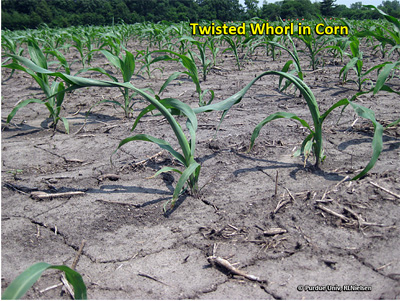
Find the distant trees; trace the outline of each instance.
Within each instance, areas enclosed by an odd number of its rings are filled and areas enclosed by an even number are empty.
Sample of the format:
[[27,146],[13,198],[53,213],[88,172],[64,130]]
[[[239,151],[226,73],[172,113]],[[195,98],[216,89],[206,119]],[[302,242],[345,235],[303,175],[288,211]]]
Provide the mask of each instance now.
[[323,16],[332,16],[334,12],[335,8],[335,6],[334,2],[336,2],[336,0],[323,0],[320,5],[320,11]]
[[199,18],[208,20],[217,19],[221,21],[229,21],[241,19],[243,12],[242,7],[239,3],[239,0],[200,0],[196,1],[199,6]]
[[259,1],[257,0],[245,0],[246,9],[246,13],[248,17],[249,18],[258,17],[259,15],[260,10],[258,6]]
[[261,12],[261,17],[265,19],[274,20],[278,20],[280,16],[282,19],[295,18],[304,18],[309,19],[313,18],[320,13],[319,9],[319,5],[317,2],[313,3],[309,0],[284,0],[279,2],[271,3],[267,3],[264,0],[263,6]]
[[[308,19],[315,18],[317,14],[327,17],[332,16],[359,19],[367,19],[377,18],[381,17],[375,10],[371,10],[363,6],[361,1],[353,3],[350,8],[343,5],[336,5],[334,0],[324,0],[320,2],[312,0],[281,0],[271,3],[264,0],[261,8],[258,0],[245,0],[243,6],[236,0],[17,0],[2,0],[2,28],[14,29],[35,28],[44,23],[51,27],[65,27],[75,25],[105,25],[122,20],[126,23],[131,23],[147,21],[157,22],[166,20],[171,22],[209,20],[217,19],[224,22],[234,20],[243,20],[258,17],[268,20],[303,18]],[[393,16],[400,18],[400,0],[384,0],[378,7]]]

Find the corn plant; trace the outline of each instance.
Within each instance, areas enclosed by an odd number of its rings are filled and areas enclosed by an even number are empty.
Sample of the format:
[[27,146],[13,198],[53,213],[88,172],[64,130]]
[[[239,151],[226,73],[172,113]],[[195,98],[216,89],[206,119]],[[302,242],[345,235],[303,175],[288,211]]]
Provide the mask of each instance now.
[[80,274],[72,269],[64,265],[51,265],[42,261],[31,266],[19,275],[5,290],[2,295],[2,300],[14,300],[22,298],[25,294],[33,285],[40,277],[45,270],[50,269],[56,269],[65,272],[66,278],[69,283],[73,286],[74,290],[74,299],[81,300],[86,300],[87,298],[86,287]]
[[104,34],[103,34],[100,39],[102,42],[102,43],[99,47],[99,49],[104,49],[108,46],[111,53],[116,56],[119,56],[122,48],[122,41],[113,33],[108,32]]
[[[2,35],[2,47],[7,53],[15,55],[22,56],[24,49],[25,48],[20,47],[19,48],[15,38],[12,38],[6,35]],[[16,60],[11,58],[6,55],[5,54],[6,60],[1,64],[4,64],[8,62],[8,60],[12,59],[14,63],[17,63]],[[12,71],[10,75],[5,81],[9,80],[13,75],[16,69],[12,69]]]
[[[264,38],[263,44],[265,45],[266,53],[267,56],[270,55],[272,56],[272,60],[275,61],[276,59],[277,54],[275,45],[277,45],[274,43],[279,43],[279,42],[282,38],[282,36],[274,35],[265,35]],[[279,53],[280,55],[280,52]]]
[[[32,61],[24,57],[12,54],[6,54],[14,60],[11,64],[4,65],[1,67],[9,68],[15,70],[20,70],[30,75],[39,85],[45,95],[45,100],[35,99],[28,99],[18,103],[7,117],[7,123],[9,123],[18,111],[20,109],[31,103],[35,103],[44,104],[49,111],[52,122],[52,126],[55,130],[59,119],[63,122],[66,132],[69,133],[69,124],[66,118],[60,116],[62,105],[64,101],[65,91],[64,84],[55,80],[50,84],[50,76],[47,74],[35,71],[37,66],[44,70],[48,70],[48,65],[43,53],[36,42],[33,40],[28,40],[28,51],[32,60]],[[28,67],[27,68],[21,65],[22,64]]]
[[[189,50],[190,42],[195,41],[194,39],[190,37],[185,35],[181,35],[178,40],[179,44],[178,50],[180,54],[185,55],[186,55],[188,50]],[[172,44],[171,42],[170,44]]]
[[[393,70],[400,69],[400,61],[398,61],[393,63],[389,62],[383,67],[379,75],[378,76],[375,86],[373,89],[373,93],[375,94],[382,90],[383,91],[394,93],[400,95],[400,91],[395,91],[391,88],[389,86],[385,85],[385,83],[390,75],[393,71]],[[385,129],[396,125],[400,123],[400,119],[399,119],[395,121],[386,126]]]
[[[214,91],[207,89],[202,91],[200,84],[199,73],[192,53],[189,49],[188,55],[183,55],[173,51],[165,49],[166,50],[159,50],[154,52],[170,53],[178,57],[177,59],[172,58],[168,56],[165,56],[164,59],[167,60],[180,61],[183,66],[188,70],[181,73],[188,75],[192,80],[196,87],[196,91],[199,97],[199,106],[203,106],[209,104],[213,101],[214,97]],[[209,91],[211,97],[208,103],[204,98]]]
[[383,68],[382,69],[377,78],[375,86],[373,92],[375,95],[378,91],[383,90],[389,92],[400,94],[400,91],[393,91],[389,86],[385,85],[385,83],[388,79],[389,78],[391,73],[395,71],[393,70],[400,69],[400,61],[396,61],[398,62],[387,62]]
[[49,48],[44,51],[44,53],[55,57],[58,61],[61,66],[64,70],[65,73],[70,74],[71,72],[71,67],[72,63],[69,63],[62,52],[55,48]]
[[240,62],[239,58],[238,49],[240,45],[241,42],[239,37],[238,37],[235,42],[232,37],[228,35],[227,36],[223,36],[223,39],[227,42],[230,47],[228,47],[221,53],[224,53],[228,51],[232,51],[236,60],[236,64],[238,68],[239,72],[241,70],[240,67]]
[[212,61],[208,59],[207,59],[206,55],[207,43],[208,41],[201,42],[199,41],[194,40],[190,42],[196,46],[199,52],[199,54],[195,53],[195,54],[198,58],[200,60],[201,66],[202,71],[203,81],[206,81],[206,77],[209,71],[210,71],[210,67],[212,66]]
[[149,51],[149,47],[147,47],[146,50],[138,51],[138,54],[142,56],[141,57],[139,61],[143,64],[140,70],[139,69],[139,74],[144,69],[149,79],[151,78],[151,74],[155,71],[158,70],[162,73],[163,73],[163,69],[158,67],[158,68],[151,69],[151,65],[160,61],[164,61],[167,57],[162,55],[154,58],[152,58],[152,51]]
[[[184,170],[182,172],[179,168],[166,167],[157,172],[154,176],[164,172],[173,171],[179,173],[180,177],[176,186],[171,201],[171,207],[174,206],[186,183],[193,194],[198,193],[198,181],[201,165],[194,160],[196,142],[197,118],[190,106],[176,99],[167,99],[159,100],[142,90],[137,88],[128,82],[121,83],[112,81],[97,80],[68,75],[60,72],[53,72],[38,66],[26,59],[23,62],[26,66],[37,73],[56,76],[62,79],[71,86],[67,90],[73,90],[92,86],[101,87],[108,87],[127,88],[137,93],[151,104],[143,110],[148,112],[156,109],[165,117],[174,133],[182,152],[180,152],[174,149],[167,141],[145,134],[140,134],[123,139],[119,144],[115,152],[127,143],[134,141],[140,141],[153,142],[163,149],[167,150],[179,163],[183,165]],[[187,138],[181,126],[173,116],[170,111],[179,112],[179,115],[183,114],[187,117],[186,126],[189,132],[190,139]],[[133,131],[143,114],[140,114],[137,118],[132,130]],[[163,208],[167,205],[168,201]]]
[[[137,118],[131,130],[133,132],[141,117],[147,113],[155,109],[159,110],[161,114],[165,117],[173,130],[181,148],[181,153],[175,150],[167,141],[144,134],[140,134],[123,139],[118,146],[117,150],[127,143],[134,141],[145,141],[155,143],[161,148],[166,150],[184,167],[184,171],[174,167],[165,167],[156,172],[153,176],[154,177],[162,173],[173,171],[179,173],[180,177],[176,185],[171,202],[171,208],[173,208],[175,203],[184,187],[186,182],[192,194],[196,195],[198,191],[198,182],[201,166],[194,159],[196,142],[197,118],[190,106],[176,99],[168,98],[159,101],[147,94],[137,91],[147,100],[152,103],[142,111]],[[190,139],[187,139],[180,125],[170,112],[171,109],[179,112],[179,114],[183,114],[187,117],[186,126],[190,135]],[[166,206],[169,202],[164,204],[164,211]]]
[[[108,60],[122,75],[123,82],[130,82],[135,72],[136,60],[135,56],[130,52],[126,50],[126,54],[120,58],[117,56],[106,50],[99,50]],[[130,117],[135,103],[133,100],[137,93],[130,93],[132,92],[129,88],[125,87],[119,87],[120,90],[123,97],[123,101],[119,102],[115,100],[104,99],[95,104],[95,106],[104,103],[111,103],[118,106],[122,108],[126,118]],[[114,82],[118,82],[117,78],[111,75],[106,71],[99,67],[84,69],[79,73],[86,71],[97,71],[111,78]],[[94,105],[88,112],[87,114],[89,114]]]
[[300,91],[307,103],[313,122],[313,129],[308,122],[293,113],[283,112],[278,112],[270,115],[257,125],[252,134],[249,150],[253,147],[255,140],[263,126],[272,121],[281,118],[289,118],[299,122],[311,132],[303,141],[299,150],[294,155],[299,155],[303,154],[306,160],[313,153],[315,157],[315,167],[318,168],[320,163],[324,160],[322,132],[322,125],[327,116],[336,108],[343,106],[350,105],[360,117],[366,118],[372,122],[374,127],[374,135],[372,143],[373,153],[369,162],[363,170],[352,179],[355,180],[365,175],[375,164],[382,150],[383,146],[382,138],[383,128],[381,124],[377,122],[373,111],[347,99],[342,99],[331,106],[324,114],[320,115],[319,107],[314,95],[309,87],[300,79],[294,75],[277,71],[266,71],[255,78],[239,92],[221,102],[193,109],[196,114],[212,111],[224,111],[221,122],[228,111],[234,105],[240,102],[246,93],[254,83],[262,77],[268,75],[276,75],[284,77],[292,82]]
[[[392,48],[388,54],[388,58],[395,50],[400,56],[400,23],[399,19],[387,14],[373,5],[363,5],[368,8],[374,9],[386,19],[390,23],[383,25],[376,25],[380,27],[380,30],[372,31],[374,30],[364,30],[356,35],[364,37],[367,36],[372,36],[376,38],[380,43],[388,44],[392,46]],[[384,36],[383,32],[386,32],[388,36]],[[390,24],[391,26],[387,26]]]
[[364,72],[363,69],[363,53],[360,49],[359,45],[360,43],[357,37],[353,36],[351,39],[350,47],[351,53],[345,53],[351,60],[340,70],[339,77],[343,76],[342,77],[344,82],[346,82],[348,74],[351,69],[355,71],[356,75],[356,80],[347,80],[357,83],[358,91],[362,91],[362,85],[367,81],[372,81],[368,78],[365,78],[369,73],[375,70],[380,69],[386,65],[387,63],[380,64],[373,67]]
[[[77,49],[80,55],[82,66],[84,69],[86,65],[86,64],[90,66],[93,53],[92,38],[87,31],[82,32],[77,32],[71,36],[72,40],[76,43],[71,46]],[[83,34],[84,36],[81,35]]]
[[[290,35],[286,35],[288,39],[292,45],[293,50],[292,52],[289,48],[282,45],[276,42],[272,41],[268,41],[267,43],[275,48],[275,47],[280,48],[288,52],[289,54],[293,59],[286,62],[284,66],[281,71],[285,73],[290,71],[289,70],[292,63],[295,67],[295,70],[293,70],[302,81],[303,79],[303,72],[300,64],[300,60],[298,54],[295,43],[293,41]],[[282,92],[288,88],[291,84],[291,81],[287,80],[284,86],[282,87],[281,87],[283,79],[283,77],[280,77],[279,82],[279,90]]]
[[304,42],[305,45],[307,50],[308,50],[307,54],[310,58],[310,63],[313,71],[314,70],[316,69],[317,65],[322,64],[323,64],[320,54],[323,50],[328,49],[333,49],[337,51],[341,56],[342,54],[341,48],[336,46],[337,45],[327,45],[328,43],[332,41],[332,39],[321,36],[317,38],[316,38],[314,34],[305,34],[303,35],[299,35],[299,39]]
[[213,60],[212,61],[213,66],[216,66],[217,61],[216,60],[218,54],[220,49],[217,47],[216,42],[218,38],[217,38],[214,36],[209,36],[211,37],[207,37],[207,42],[206,44],[210,51],[211,51]]

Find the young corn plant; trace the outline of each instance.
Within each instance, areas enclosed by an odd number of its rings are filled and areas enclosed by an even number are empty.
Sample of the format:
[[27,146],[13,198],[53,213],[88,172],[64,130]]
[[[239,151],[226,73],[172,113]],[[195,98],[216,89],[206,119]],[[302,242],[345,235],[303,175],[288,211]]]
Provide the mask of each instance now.
[[[381,29],[376,31],[370,30],[364,30],[356,35],[363,37],[367,36],[371,36],[375,37],[378,41],[382,43],[391,45],[392,49],[387,53],[389,58],[393,52],[397,52],[400,56],[400,23],[399,19],[387,14],[378,8],[372,5],[363,5],[368,8],[374,9],[385,18],[389,22],[383,25],[377,24]],[[384,35],[383,32],[386,32],[387,35]]]
[[[183,167],[183,171],[177,168],[165,167],[158,171],[154,176],[164,172],[174,171],[180,174],[171,200],[164,205],[164,210],[169,202],[173,208],[186,184],[193,195],[196,195],[198,191],[198,182],[201,165],[194,160],[196,143],[197,117],[190,106],[176,99],[171,98],[159,100],[142,90],[137,88],[128,82],[121,83],[113,81],[96,80],[73,76],[58,72],[53,72],[45,69],[34,64],[28,60],[23,61],[29,68],[38,73],[59,77],[71,86],[67,90],[73,90],[88,87],[108,87],[127,88],[137,93],[150,103],[137,118],[133,127],[132,132],[134,130],[141,117],[148,112],[156,109],[165,117],[174,133],[180,147],[181,152],[174,149],[167,141],[145,134],[139,134],[123,139],[119,144],[115,152],[127,143],[134,141],[143,141],[155,143],[161,148],[168,151]],[[187,138],[181,126],[173,116],[171,112],[178,112],[179,115],[184,115],[187,117],[186,126],[188,130],[190,138]]]
[[[200,84],[199,73],[192,53],[189,49],[188,55],[183,55],[173,51],[164,49],[164,50],[154,51],[157,52],[169,53],[178,57],[177,59],[169,57],[170,56],[165,56],[165,60],[180,61],[183,66],[188,70],[180,73],[188,75],[192,80],[196,87],[196,91],[199,96],[199,106],[209,105],[214,99],[214,91],[207,89],[202,91]],[[209,91],[211,96],[209,101],[205,101],[205,97]]]
[[235,42],[232,37],[228,35],[227,36],[223,36],[223,39],[227,42],[230,47],[226,48],[222,53],[224,53],[228,51],[232,51],[236,60],[236,64],[237,66],[239,71],[241,70],[240,67],[240,62],[239,57],[238,50],[241,44],[240,38],[238,37]]
[[192,44],[196,45],[197,48],[199,52],[199,54],[195,53],[195,54],[200,61],[201,65],[203,80],[204,81],[206,81],[206,79],[208,72],[209,72],[212,65],[212,61],[208,59],[207,60],[206,53],[207,45],[208,41],[201,42],[199,41],[194,40],[193,39]]
[[[10,37],[3,33],[2,38],[2,49],[4,49],[7,53],[15,55],[22,56],[24,49],[23,47],[18,47],[17,39],[15,38]],[[6,59],[2,64],[8,63],[7,62],[11,59],[12,59],[14,63],[18,63],[15,60],[10,57],[7,57],[7,55],[5,55]],[[6,79],[4,81],[11,79],[16,69],[12,69],[10,76]]]
[[[276,42],[270,41],[269,40],[268,44],[273,46],[284,50],[288,52],[288,54],[294,59],[287,61],[281,71],[285,73],[289,72],[290,73],[297,73],[297,75],[302,81],[303,79],[303,72],[300,64],[300,60],[298,54],[296,46],[292,39],[290,35],[288,33],[287,37],[290,42],[292,45],[293,50],[292,52],[289,48],[282,45]],[[279,90],[282,92],[286,90],[292,83],[291,81],[287,80],[286,81],[284,86],[282,88],[282,85],[283,77],[280,77],[279,82]],[[291,65],[294,65],[295,69],[293,71],[289,71]]]
[[[276,59],[277,54],[278,54],[276,50],[275,43],[279,43],[279,42],[282,38],[282,36],[275,35],[269,34],[271,35],[266,35],[265,34],[263,43],[265,46],[266,54],[267,56],[270,55],[272,56],[272,60],[275,61]],[[281,53],[280,51],[279,54]]]
[[258,124],[254,130],[251,139],[249,150],[252,148],[259,133],[263,126],[274,120],[282,118],[287,118],[295,120],[299,122],[311,132],[303,141],[300,150],[294,155],[304,155],[306,160],[312,153],[315,157],[315,167],[318,168],[320,163],[324,160],[322,130],[323,123],[327,116],[335,109],[342,106],[350,105],[360,117],[366,118],[372,122],[374,127],[374,135],[372,143],[373,153],[369,162],[365,168],[358,174],[354,176],[352,180],[358,179],[364,176],[375,164],[383,148],[382,136],[383,132],[383,128],[381,124],[377,122],[373,111],[347,99],[340,100],[331,106],[325,113],[321,114],[315,97],[310,88],[299,78],[291,74],[278,71],[266,71],[253,79],[250,83],[237,93],[221,102],[193,109],[196,114],[212,111],[224,111],[221,122],[228,111],[234,105],[240,102],[246,93],[254,83],[262,77],[268,75],[276,75],[281,76],[293,82],[303,96],[307,103],[313,123],[313,127],[305,120],[300,118],[296,114],[287,112],[278,112],[270,115]]
[[[187,183],[188,187],[193,195],[197,195],[199,190],[198,186],[198,182],[201,166],[194,160],[196,143],[197,118],[190,106],[176,99],[171,98],[159,100],[143,92],[138,91],[143,97],[151,103],[149,106],[142,110],[130,131],[134,131],[140,119],[146,114],[157,108],[167,120],[175,134],[181,148],[181,152],[176,151],[167,141],[144,134],[140,134],[123,139],[119,144],[117,150],[127,143],[134,141],[145,141],[155,143],[161,148],[168,151],[183,167],[183,171],[174,167],[165,167],[156,172],[152,177],[155,177],[162,173],[169,172],[177,172],[180,176],[176,185],[171,202],[171,208],[173,208],[180,194],[184,189],[185,183]],[[190,140],[186,137],[180,125],[173,116],[171,112],[175,111],[179,115],[183,114],[187,117],[186,126],[189,132]],[[164,211],[166,211],[166,206],[169,202],[164,204]]]
[[91,36],[88,32],[84,31],[83,34],[81,30],[81,32],[76,32],[76,33],[72,35],[72,40],[76,43],[71,46],[77,49],[80,55],[81,62],[82,64],[82,68],[85,68],[87,64],[88,65],[90,66],[93,53],[92,37]]
[[39,262],[31,266],[18,276],[5,290],[2,295],[2,300],[14,300],[22,298],[25,294],[34,284],[40,277],[45,270],[50,269],[54,269],[59,270],[65,272],[66,278],[69,283],[73,286],[74,290],[74,299],[79,300],[86,300],[87,296],[86,287],[80,274],[72,269],[64,265],[53,265],[43,262]]
[[217,47],[216,42],[218,38],[217,38],[214,36],[209,36],[211,37],[207,37],[207,42],[206,44],[210,51],[211,51],[213,60],[212,61],[212,66],[216,66],[217,62],[217,56],[219,52],[219,47]]
[[52,120],[52,126],[55,130],[59,121],[62,120],[67,133],[69,133],[69,124],[66,118],[60,116],[63,102],[64,102],[65,92],[64,84],[55,80],[50,84],[51,79],[49,75],[36,70],[36,66],[44,70],[48,69],[47,61],[43,53],[36,42],[33,40],[28,40],[28,51],[32,60],[32,61],[24,57],[12,54],[6,54],[14,60],[11,64],[4,65],[1,67],[9,68],[15,70],[20,70],[30,75],[39,85],[45,95],[44,100],[34,98],[32,99],[28,99],[18,103],[7,117],[7,125],[19,110],[29,104],[34,103],[44,104],[49,111]]
[[161,68],[157,68],[151,69],[151,65],[160,61],[164,61],[167,57],[162,55],[154,58],[152,58],[152,53],[154,52],[149,51],[149,47],[147,47],[146,50],[138,51],[138,55],[141,55],[141,60],[138,61],[143,64],[142,66],[138,73],[142,72],[143,68],[144,69],[149,79],[151,78],[151,74],[155,71],[158,70],[162,73],[163,73],[163,69]]
[[[106,50],[99,50],[117,70],[122,74],[123,82],[130,82],[135,72],[136,60],[135,56],[130,52],[126,50],[124,56],[123,54],[121,59],[117,56]],[[115,100],[104,99],[95,104],[87,113],[88,115],[93,107],[102,103],[111,103],[120,107],[123,109],[126,118],[130,118],[133,111],[133,107],[135,103],[133,100],[137,93],[133,92],[127,87],[118,87],[123,97],[123,101],[119,102]],[[97,71],[111,78],[114,82],[118,82],[117,78],[111,75],[106,71],[99,67],[95,67],[81,70],[81,72],[86,71]]]
[[[384,91],[397,94],[400,95],[400,91],[395,91],[390,87],[387,85],[385,85],[385,83],[388,79],[393,71],[397,69],[400,69],[400,61],[398,61],[393,63],[389,62],[383,67],[379,75],[378,76],[375,86],[373,89],[373,93],[374,95],[380,91]],[[385,127],[385,130],[390,127],[394,126],[400,123],[400,119],[398,119]]]
[[375,70],[380,69],[386,65],[387,63],[380,64],[373,67],[364,72],[363,69],[363,53],[360,49],[359,45],[360,43],[357,37],[353,36],[351,39],[350,47],[351,53],[346,53],[350,60],[340,71],[339,77],[343,77],[343,82],[346,82],[348,74],[351,69],[355,71],[356,75],[356,80],[347,80],[357,84],[358,91],[362,91],[362,87],[365,82],[370,81],[371,83],[371,79],[365,77],[370,73]]
[[[300,50],[305,53],[309,56],[310,60],[310,65],[314,71],[318,65],[324,64],[322,56],[322,52],[327,49],[336,51],[341,57],[343,54],[342,49],[336,45],[329,45],[336,42],[336,37],[329,37],[320,35],[316,36],[313,33],[309,34],[302,34],[297,37],[304,43],[307,51]],[[323,18],[319,16],[320,20],[324,23],[325,27],[329,25]]]

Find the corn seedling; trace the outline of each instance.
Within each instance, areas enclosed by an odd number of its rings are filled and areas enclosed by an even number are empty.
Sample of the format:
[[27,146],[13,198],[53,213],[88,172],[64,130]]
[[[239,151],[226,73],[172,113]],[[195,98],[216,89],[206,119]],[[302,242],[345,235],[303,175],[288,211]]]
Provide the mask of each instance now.
[[77,49],[80,55],[81,63],[82,63],[82,67],[85,68],[86,64],[89,65],[91,64],[92,55],[93,51],[92,44],[92,39],[90,35],[89,35],[85,30],[83,34],[85,38],[83,41],[82,31],[81,33],[77,33],[73,35],[72,36],[73,41],[76,43],[71,46]]
[[103,42],[99,47],[99,49],[105,49],[106,46],[108,46],[111,53],[116,56],[119,56],[122,48],[121,43],[122,43],[120,39],[113,33],[111,33],[107,32],[107,33],[102,35],[101,39]]
[[[140,134],[123,139],[118,146],[117,150],[127,143],[134,141],[142,141],[153,142],[163,149],[167,150],[179,163],[183,165],[184,171],[171,167],[165,167],[159,170],[153,177],[165,172],[177,172],[180,176],[175,188],[171,202],[171,208],[173,208],[175,203],[184,187],[185,183],[187,183],[192,194],[196,195],[198,191],[198,180],[200,172],[200,165],[194,160],[195,148],[196,144],[197,118],[192,109],[187,105],[177,99],[167,98],[159,101],[147,94],[139,92],[143,97],[151,103],[151,104],[142,111],[137,118],[131,130],[133,132],[141,117],[154,109],[158,109],[162,115],[166,118],[174,132],[179,144],[181,148],[181,153],[173,149],[171,145],[167,141],[148,135]],[[183,114],[187,117],[186,126],[189,131],[190,139],[188,140],[179,124],[170,112],[171,109],[177,111],[179,115]],[[164,206],[165,211],[168,201]]]
[[[123,54],[121,59],[117,56],[106,50],[99,50],[108,60],[122,75],[123,82],[130,82],[135,72],[136,60],[135,56],[130,52],[126,50],[124,56]],[[126,87],[119,87],[120,90],[123,97],[123,101],[119,102],[115,100],[110,100],[106,99],[102,100],[97,103],[88,111],[87,116],[93,107],[102,103],[111,103],[118,106],[122,108],[126,118],[130,117],[135,103],[133,100],[137,93],[131,93],[130,89]],[[95,68],[89,68],[80,71],[97,71],[111,78],[114,82],[118,82],[118,79],[110,74],[102,68],[97,67]]]
[[80,274],[72,269],[64,265],[51,265],[42,261],[31,266],[19,275],[5,290],[2,295],[2,300],[14,300],[22,298],[25,294],[34,284],[40,277],[45,270],[50,269],[56,269],[65,272],[66,280],[72,285],[74,289],[74,299],[81,300],[86,300],[87,296],[86,287]]
[[[389,58],[395,50],[400,56],[400,23],[399,19],[387,14],[373,5],[363,5],[368,8],[374,9],[380,14],[389,22],[384,25],[376,25],[380,27],[380,30],[372,31],[374,30],[366,30],[361,32],[356,36],[371,36],[375,37],[378,41],[382,43],[391,45],[392,47],[388,54]],[[389,35],[387,37],[382,33],[385,32]]]
[[[199,106],[203,106],[209,104],[213,101],[214,97],[214,91],[207,89],[203,91],[201,88],[200,83],[198,70],[192,53],[189,49],[188,55],[183,55],[173,51],[169,50],[160,50],[156,52],[170,53],[178,57],[178,59],[174,59],[168,56],[165,56],[165,60],[169,60],[180,61],[183,66],[188,70],[181,73],[188,75],[192,80],[196,87],[196,91],[199,96]],[[204,98],[208,92],[212,95],[208,102],[205,101]]]
[[160,61],[166,60],[168,58],[167,57],[162,55],[154,58],[152,58],[152,53],[154,52],[149,51],[149,47],[147,47],[146,50],[138,51],[138,54],[142,55],[141,56],[141,60],[138,61],[143,64],[139,72],[140,73],[144,69],[149,79],[151,78],[151,75],[154,71],[159,70],[162,74],[164,69],[160,68],[155,68],[151,70],[151,65]]
[[[184,169],[183,171],[176,168],[166,167],[157,172],[154,176],[164,172],[174,171],[179,173],[180,177],[175,188],[171,202],[171,207],[173,207],[183,189],[186,182],[194,195],[198,190],[198,180],[201,166],[194,159],[196,142],[197,118],[190,106],[176,99],[167,98],[169,99],[158,100],[141,89],[137,88],[128,82],[120,83],[112,81],[108,81],[89,79],[73,76],[58,72],[53,72],[40,67],[25,59],[23,63],[28,67],[37,73],[60,77],[71,86],[67,89],[70,90],[94,86],[99,87],[108,87],[127,88],[137,93],[151,104],[137,117],[132,130],[133,131],[141,117],[146,113],[156,109],[165,117],[172,129],[181,148],[181,153],[175,150],[167,141],[144,134],[140,134],[123,139],[118,146],[115,152],[127,143],[134,141],[142,141],[153,142],[163,149],[167,150],[177,161],[183,165]],[[189,132],[190,138],[188,140],[181,126],[173,116],[170,111],[178,111],[180,116],[182,114],[187,117],[186,126]]]
[[219,50],[220,50],[219,47],[217,47],[216,43],[215,43],[217,39],[215,36],[209,36],[211,37],[207,37],[207,42],[206,44],[207,46],[210,50],[212,54],[213,60],[212,62],[213,66],[216,66],[217,61],[216,60]]
[[368,78],[365,78],[369,73],[377,69],[380,69],[386,65],[387,63],[380,64],[373,67],[364,72],[363,71],[363,53],[360,49],[359,44],[359,40],[354,35],[351,39],[350,47],[351,53],[346,53],[350,60],[340,71],[339,77],[343,76],[343,81],[346,82],[348,74],[351,69],[355,71],[356,75],[356,80],[348,80],[356,83],[358,88],[358,92],[362,90],[362,85],[367,81],[372,81]]
[[[274,47],[280,48],[288,52],[288,53],[293,59],[294,60],[289,60],[284,66],[281,71],[285,73],[289,72],[289,69],[292,64],[295,66],[295,71],[300,79],[303,80],[303,72],[300,64],[300,60],[297,51],[296,46],[289,34],[287,37],[288,39],[292,45],[293,51],[290,51],[290,49],[278,43],[271,41],[267,42]],[[291,84],[292,82],[288,80],[286,80],[285,85],[281,87],[283,79],[283,77],[280,77],[279,82],[279,90],[282,92],[288,88]]]
[[200,60],[201,66],[202,71],[203,81],[206,81],[206,77],[212,65],[212,61],[208,59],[207,58],[206,56],[207,40],[203,42],[193,40],[193,41],[190,42],[195,45],[196,45],[199,52],[199,54],[195,53],[195,54],[198,58]]
[[[279,42],[282,38],[282,36],[274,35],[265,35],[263,44],[264,43],[266,51],[266,56],[271,55],[274,62],[276,60],[276,56],[277,54],[276,50],[275,43],[279,43]],[[281,54],[281,52],[278,53]]]
[[[19,48],[15,38],[8,37],[7,35],[2,35],[2,47],[7,53],[15,55],[22,56],[24,49],[25,48],[20,47]],[[5,55],[6,59],[2,64],[4,65],[6,63],[11,59],[12,59],[14,63],[17,63],[15,59],[12,58]],[[5,80],[4,81],[11,79],[16,69],[12,69],[10,76]]]
[[308,50],[307,54],[310,58],[310,63],[313,71],[314,70],[316,69],[317,65],[322,64],[323,64],[320,53],[324,50],[327,49],[333,49],[337,51],[341,56],[342,54],[341,48],[335,45],[325,45],[330,42],[332,40],[325,37],[321,37],[317,38],[312,34],[306,34],[304,35],[299,35],[299,39],[304,42],[305,45],[307,50]]
[[227,36],[223,36],[223,39],[227,42],[230,47],[226,48],[222,53],[224,53],[228,51],[232,51],[236,60],[236,64],[238,68],[239,72],[240,70],[240,62],[239,58],[238,49],[240,45],[240,39],[238,36],[235,42],[232,37],[228,35]]
[[[53,81],[50,85],[50,78],[48,74],[35,71],[37,67],[44,70],[48,69],[47,61],[37,43],[33,40],[28,40],[28,51],[31,57],[32,61],[19,55],[7,54],[12,58],[14,62],[10,64],[4,65],[2,67],[23,71],[31,76],[39,85],[45,95],[45,100],[35,99],[28,99],[18,103],[7,117],[7,124],[9,123],[18,111],[20,109],[29,104],[34,103],[44,104],[50,112],[50,118],[52,118],[52,126],[55,130],[59,119],[63,122],[66,132],[69,133],[69,124],[66,118],[60,116],[62,105],[64,101],[65,91],[64,84],[61,82]],[[20,64],[26,65],[26,68]]]
[[294,154],[299,155],[303,154],[306,160],[313,152],[315,159],[315,167],[318,168],[320,163],[324,160],[323,150],[322,125],[327,116],[336,108],[343,106],[350,105],[360,117],[366,118],[372,122],[374,127],[374,135],[372,143],[373,153],[369,162],[363,170],[352,179],[355,180],[365,175],[375,164],[382,150],[383,146],[382,138],[383,128],[381,124],[377,122],[373,111],[347,99],[343,99],[337,102],[328,109],[324,114],[320,114],[317,102],[314,95],[309,87],[300,79],[291,74],[285,73],[278,71],[266,71],[255,78],[239,92],[221,102],[193,109],[196,114],[211,111],[224,111],[221,122],[228,111],[232,106],[240,102],[245,94],[254,83],[262,77],[268,75],[276,75],[281,76],[293,82],[303,96],[307,103],[313,122],[314,129],[303,119],[292,113],[284,112],[278,112],[270,115],[257,125],[252,134],[249,150],[253,147],[256,138],[257,138],[262,127],[271,121],[281,118],[289,118],[298,121],[311,132],[302,143],[300,150]]

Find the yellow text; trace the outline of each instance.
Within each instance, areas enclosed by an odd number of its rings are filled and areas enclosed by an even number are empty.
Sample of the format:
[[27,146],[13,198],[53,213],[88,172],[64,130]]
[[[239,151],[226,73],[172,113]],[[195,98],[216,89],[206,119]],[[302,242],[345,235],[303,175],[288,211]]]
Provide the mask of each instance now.
[[316,34],[321,35],[348,35],[348,27],[346,26],[325,26],[325,25],[321,23],[316,25],[315,30]]
[[211,23],[211,25],[207,26],[201,26],[197,23],[192,23],[188,24],[192,27],[192,35],[198,35],[196,34],[203,35],[237,35],[235,34],[241,35],[245,35],[245,23],[243,23],[239,26],[229,26],[225,24],[221,26],[219,25],[216,26],[215,23]]

